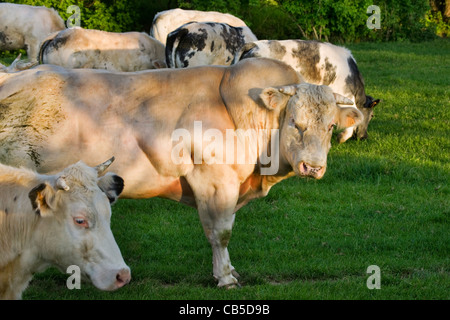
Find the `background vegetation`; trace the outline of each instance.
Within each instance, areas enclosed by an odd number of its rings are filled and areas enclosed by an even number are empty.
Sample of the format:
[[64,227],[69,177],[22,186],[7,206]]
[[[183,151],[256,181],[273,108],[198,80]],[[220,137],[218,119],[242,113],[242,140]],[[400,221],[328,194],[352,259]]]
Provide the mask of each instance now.
[[[195,210],[164,199],[120,200],[113,208],[112,229],[126,261],[132,269],[132,282],[116,292],[102,292],[83,282],[81,290],[68,290],[66,286],[67,275],[52,269],[36,276],[24,295],[24,299],[337,299],[450,299],[450,192],[448,183],[450,179],[450,43],[448,39],[434,39],[435,35],[448,36],[448,18],[435,2],[406,0],[396,1],[384,0],[372,1],[382,9],[381,30],[369,30],[365,25],[368,15],[364,12],[370,1],[333,1],[193,0],[168,1],[28,0],[19,2],[56,7],[65,20],[70,15],[64,12],[69,4],[78,4],[82,11],[82,27],[116,31],[139,30],[148,31],[155,12],[179,6],[194,9],[227,11],[244,19],[260,39],[306,38],[342,42],[351,50],[366,81],[366,93],[382,100],[369,127],[369,139],[365,141],[349,141],[339,146],[334,139],[325,176],[321,181],[291,178],[275,186],[267,197],[253,201],[238,212],[229,248],[232,262],[241,276],[242,289],[218,290],[212,276],[211,249],[204,235]],[[370,290],[366,287],[367,269],[372,264],[381,268],[381,290]],[[0,62],[8,65],[16,56],[2,52]]]
[[[80,6],[82,27],[110,31],[149,31],[154,15],[160,11],[178,7],[189,9],[206,10],[213,10],[230,13],[244,19],[259,39],[317,39],[340,43],[366,41],[397,41],[402,40],[421,41],[433,38],[436,34],[440,36],[450,36],[449,22],[450,10],[443,0],[343,0],[339,1],[329,0],[173,0],[152,1],[148,0],[12,0],[7,2],[23,3],[33,5],[42,5],[55,8],[65,21],[72,13],[66,12],[68,6],[74,4]],[[371,30],[366,27],[367,18],[371,15],[366,12],[368,7],[373,4],[378,5],[381,10],[381,30]]]

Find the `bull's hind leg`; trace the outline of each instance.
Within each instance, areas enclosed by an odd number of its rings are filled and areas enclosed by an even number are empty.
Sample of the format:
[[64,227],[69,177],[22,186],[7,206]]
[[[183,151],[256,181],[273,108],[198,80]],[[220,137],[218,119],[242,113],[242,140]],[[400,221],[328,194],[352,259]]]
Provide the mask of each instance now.
[[228,287],[238,285],[237,274],[231,263],[227,247],[231,236],[235,216],[234,212],[238,198],[239,186],[233,178],[235,172],[230,172],[228,176],[223,172],[217,173],[214,175],[208,175],[208,179],[205,179],[205,175],[199,176],[194,174],[187,179],[190,184],[195,196],[200,219],[206,236],[210,243],[212,248],[213,258],[213,273],[214,277],[218,282],[219,287],[227,286]]

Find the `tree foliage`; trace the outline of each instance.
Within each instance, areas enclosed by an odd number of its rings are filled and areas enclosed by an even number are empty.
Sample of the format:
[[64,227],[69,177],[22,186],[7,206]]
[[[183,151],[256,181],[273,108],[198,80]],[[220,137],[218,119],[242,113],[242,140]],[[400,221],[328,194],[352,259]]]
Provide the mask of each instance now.
[[[419,41],[428,39],[437,35],[448,36],[450,28],[447,15],[441,13],[449,11],[445,5],[442,12],[435,9],[442,0],[431,0],[431,8],[429,0],[267,0],[124,0],[11,0],[7,2],[54,7],[65,21],[74,13],[66,11],[69,5],[77,5],[81,12],[81,27],[119,32],[128,31],[149,31],[154,15],[158,12],[176,7],[207,11],[228,12],[244,20],[259,39],[314,39],[335,42],[382,41],[400,41],[404,40]],[[381,29],[369,29],[365,23],[371,14],[366,11],[371,4],[380,7]]]

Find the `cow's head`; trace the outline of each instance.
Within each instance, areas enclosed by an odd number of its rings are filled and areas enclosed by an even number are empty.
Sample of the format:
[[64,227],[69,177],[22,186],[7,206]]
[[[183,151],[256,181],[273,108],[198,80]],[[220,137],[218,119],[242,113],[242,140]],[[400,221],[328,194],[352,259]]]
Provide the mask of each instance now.
[[358,125],[363,119],[362,113],[354,107],[341,107],[336,104],[341,104],[353,105],[352,101],[332,91],[328,86],[303,83],[303,84],[263,89],[261,96],[266,108],[285,110],[280,112],[280,165],[285,164],[291,166],[297,175],[311,177],[318,179],[322,178],[326,170],[328,152],[331,146],[331,139],[334,126],[338,124],[342,128]]
[[131,277],[129,267],[125,264],[118,246],[113,236],[110,226],[111,210],[110,203],[114,202],[123,190],[123,179],[112,173],[99,177],[113,161],[113,158],[96,167],[89,167],[81,161],[68,167],[58,174],[38,185],[29,192],[29,198],[34,209],[40,216],[36,236],[40,238],[36,243],[40,254],[44,260],[58,267],[65,273],[69,266],[74,265],[79,267],[82,275],[91,281],[98,288],[102,290],[113,290],[121,287],[129,282]]
[[380,101],[380,99],[378,99],[374,100],[374,98],[368,95],[366,95],[366,100],[363,107],[358,108],[362,113],[364,117],[364,118],[356,128],[354,134],[357,139],[365,139],[369,136],[367,132],[369,123],[373,117],[373,112],[374,108]]

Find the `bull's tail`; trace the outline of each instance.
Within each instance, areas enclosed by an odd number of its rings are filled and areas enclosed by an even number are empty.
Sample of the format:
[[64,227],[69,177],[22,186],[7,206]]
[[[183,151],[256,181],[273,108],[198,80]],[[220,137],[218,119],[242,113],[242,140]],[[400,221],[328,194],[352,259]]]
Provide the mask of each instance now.
[[58,34],[61,31],[57,31],[48,35],[41,43],[39,53],[37,59],[40,65],[44,63],[43,60],[44,53],[46,49],[48,46]]
[[188,30],[184,28],[179,28],[172,32],[167,36],[167,39],[165,51],[166,63],[168,68],[176,68],[176,54],[178,46],[182,39],[188,34],[189,30]]
[[240,60],[244,59],[246,54],[250,52],[253,48],[257,46],[254,42],[250,42],[246,43],[236,52],[233,60],[231,64],[233,65],[240,61]]

